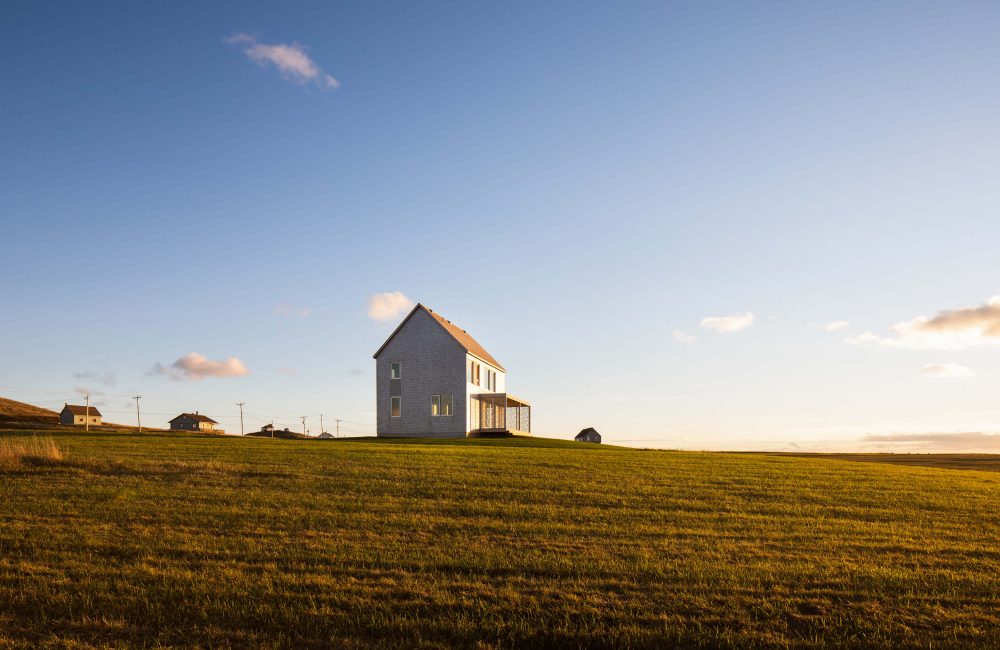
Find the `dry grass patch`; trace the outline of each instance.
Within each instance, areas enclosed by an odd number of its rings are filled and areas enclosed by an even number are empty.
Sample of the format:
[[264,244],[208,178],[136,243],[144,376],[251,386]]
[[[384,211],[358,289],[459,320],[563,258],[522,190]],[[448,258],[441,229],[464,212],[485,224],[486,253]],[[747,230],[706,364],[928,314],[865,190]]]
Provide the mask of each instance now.
[[0,467],[15,467],[27,464],[34,465],[50,465],[62,462],[66,458],[64,453],[50,436],[26,436],[22,437],[0,437]]

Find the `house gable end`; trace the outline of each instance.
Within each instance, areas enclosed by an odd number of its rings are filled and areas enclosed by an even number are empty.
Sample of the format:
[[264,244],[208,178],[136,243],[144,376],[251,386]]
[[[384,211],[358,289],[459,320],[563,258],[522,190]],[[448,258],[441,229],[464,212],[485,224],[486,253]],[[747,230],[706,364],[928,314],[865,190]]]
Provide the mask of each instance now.
[[430,317],[432,321],[467,353],[505,373],[503,366],[484,349],[471,335],[421,303],[418,303],[375,353],[372,358],[377,359],[390,343],[404,328],[413,316],[420,312]]

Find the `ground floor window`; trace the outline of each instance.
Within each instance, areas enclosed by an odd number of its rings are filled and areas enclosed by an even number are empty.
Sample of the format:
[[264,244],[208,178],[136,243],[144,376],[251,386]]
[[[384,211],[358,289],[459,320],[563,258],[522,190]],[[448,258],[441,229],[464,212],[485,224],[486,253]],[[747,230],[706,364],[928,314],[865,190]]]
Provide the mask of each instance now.
[[453,395],[447,394],[441,394],[439,395],[432,395],[432,416],[449,416],[453,415]]
[[391,417],[401,417],[401,397],[397,396],[393,396],[391,399]]

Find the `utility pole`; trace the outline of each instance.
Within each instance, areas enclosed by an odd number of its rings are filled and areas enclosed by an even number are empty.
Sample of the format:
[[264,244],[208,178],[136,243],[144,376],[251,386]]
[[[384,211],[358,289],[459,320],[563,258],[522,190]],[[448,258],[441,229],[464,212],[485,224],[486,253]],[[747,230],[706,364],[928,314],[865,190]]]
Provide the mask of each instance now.
[[306,436],[306,420],[307,416],[301,416],[302,421],[303,425],[303,435]]
[[90,396],[86,395],[85,427],[85,431],[89,432],[89,423],[90,419],[89,414],[89,404]]
[[320,426],[321,432],[320,436],[321,435],[325,432],[323,424],[323,415],[321,412],[320,416],[320,420],[321,428]]
[[136,404],[137,420],[138,432],[140,433],[142,432],[141,421],[140,409],[140,405],[139,401],[142,397],[141,395],[132,396],[134,400],[135,398]]
[[340,438],[339,437],[339,424],[341,420],[340,419],[336,419],[336,437]]
[[245,436],[244,431],[243,410],[243,406],[246,404],[243,402],[237,403],[237,405],[240,409],[241,433],[241,436]]

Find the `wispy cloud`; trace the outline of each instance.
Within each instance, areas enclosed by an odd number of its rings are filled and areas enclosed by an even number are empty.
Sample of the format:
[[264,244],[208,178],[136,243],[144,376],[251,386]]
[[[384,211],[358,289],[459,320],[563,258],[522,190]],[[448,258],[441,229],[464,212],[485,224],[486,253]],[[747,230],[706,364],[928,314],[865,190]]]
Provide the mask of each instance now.
[[890,328],[887,337],[868,332],[844,340],[848,344],[871,348],[878,347],[913,350],[957,351],[979,346],[1000,344],[1000,296],[995,296],[983,305],[943,311],[933,317],[919,316],[908,321],[898,323]]
[[849,328],[850,324],[848,321],[841,320],[830,322],[824,325],[824,329],[829,332],[841,331]]
[[82,396],[85,396],[89,395],[93,397],[99,396],[103,396],[105,394],[103,391],[95,389],[85,386],[75,386],[73,391]]
[[282,367],[278,368],[278,372],[283,375],[288,376],[295,376],[298,374],[296,369],[291,367]]
[[401,292],[396,291],[394,292],[384,292],[375,294],[369,297],[368,301],[369,305],[368,316],[373,319],[379,321],[391,320],[397,318],[404,312],[412,308],[415,303]]
[[680,343],[688,345],[696,343],[699,339],[695,336],[686,333],[681,330],[676,329],[672,331],[672,338],[676,341]]
[[925,376],[935,378],[966,378],[975,376],[976,373],[971,369],[963,365],[955,363],[931,363],[923,366],[921,373]]
[[721,316],[711,316],[703,318],[700,323],[701,327],[725,334],[737,332],[745,329],[753,325],[755,318],[754,314],[750,312],[741,313]]
[[246,56],[263,68],[269,64],[274,65],[286,80],[303,86],[312,84],[322,88],[338,89],[341,83],[333,77],[324,72],[306,52],[304,46],[294,42],[287,44],[268,44],[259,42],[255,36],[244,33],[237,33],[225,38],[224,42],[231,45],[241,45]]
[[196,352],[192,352],[178,359],[168,367],[157,362],[147,374],[152,375],[162,375],[174,380],[188,380],[199,381],[209,377],[223,378],[245,376],[251,373],[241,360],[235,357],[229,357],[221,361],[212,360]]
[[111,372],[99,373],[91,371],[77,372],[73,376],[78,379],[82,379],[96,382],[104,386],[114,386],[116,383],[115,375]]
[[360,376],[364,374],[363,371],[357,368],[354,368],[349,371],[349,375],[354,376]]
[[286,302],[277,303],[273,308],[273,314],[286,318],[292,317],[305,318],[311,315],[311,310],[307,307],[296,306]]

